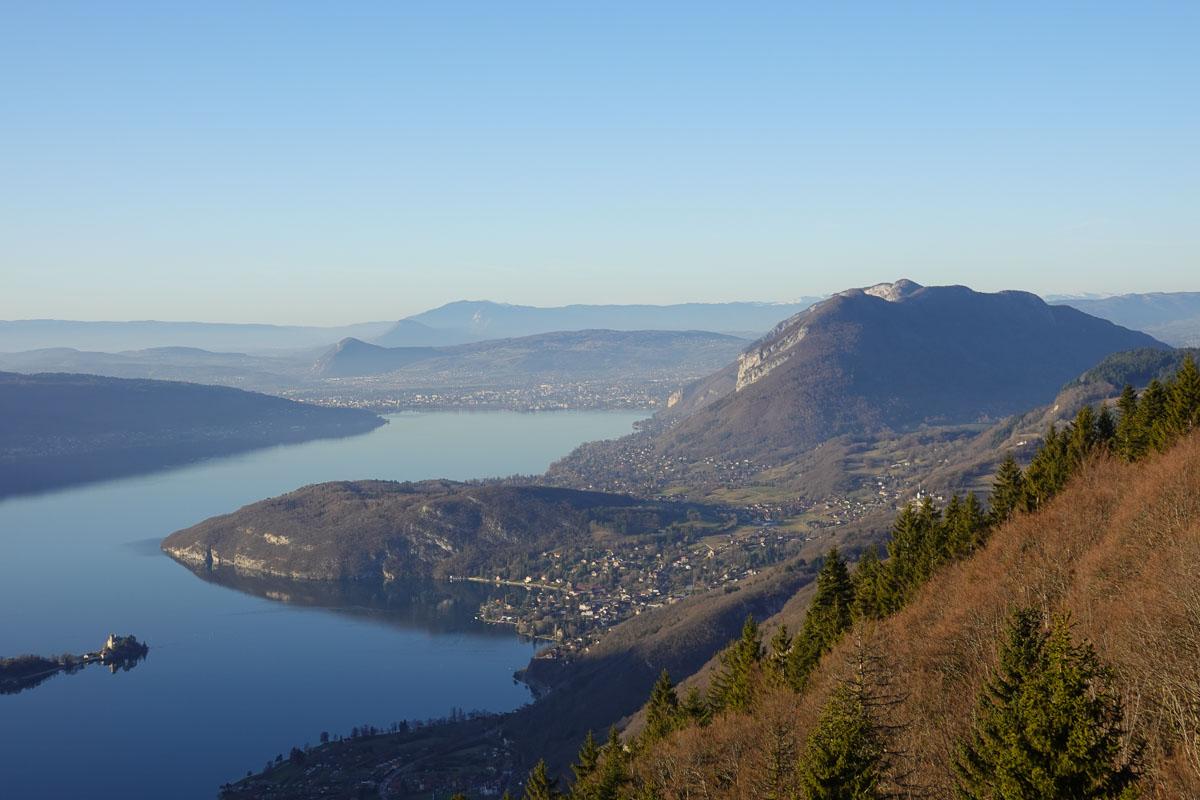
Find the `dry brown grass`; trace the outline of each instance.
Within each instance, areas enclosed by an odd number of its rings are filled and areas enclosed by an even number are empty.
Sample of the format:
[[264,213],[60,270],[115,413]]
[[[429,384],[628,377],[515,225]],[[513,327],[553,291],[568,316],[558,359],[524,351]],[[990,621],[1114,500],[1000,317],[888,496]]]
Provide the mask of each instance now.
[[1077,638],[1091,640],[1103,660],[1113,668],[1124,699],[1130,740],[1144,740],[1144,796],[1155,798],[1200,798],[1200,436],[1194,434],[1168,453],[1131,466],[1106,457],[1093,460],[1054,502],[1037,514],[1021,516],[996,531],[987,547],[970,559],[943,569],[902,612],[847,639],[824,660],[807,695],[798,699],[785,692],[767,692],[756,715],[722,718],[706,729],[684,731],[639,759],[640,778],[657,784],[671,800],[765,797],[754,777],[781,738],[780,719],[787,721],[798,748],[832,686],[844,673],[859,638],[892,666],[894,690],[903,696],[894,718],[906,724],[896,743],[902,767],[927,796],[950,796],[950,767],[957,744],[969,728],[979,692],[994,668],[997,638],[1013,608],[1030,605],[1072,617]]

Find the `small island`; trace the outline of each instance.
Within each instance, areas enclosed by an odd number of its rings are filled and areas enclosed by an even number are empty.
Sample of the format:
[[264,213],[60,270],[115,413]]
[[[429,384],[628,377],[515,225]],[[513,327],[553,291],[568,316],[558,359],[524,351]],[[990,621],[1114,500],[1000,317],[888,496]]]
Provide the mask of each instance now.
[[0,694],[14,694],[24,690],[33,688],[60,672],[72,674],[91,664],[104,664],[113,672],[130,670],[148,654],[149,647],[132,635],[121,636],[110,633],[104,644],[99,650],[78,655],[68,653],[51,657],[32,655],[23,655],[10,658],[0,658]]

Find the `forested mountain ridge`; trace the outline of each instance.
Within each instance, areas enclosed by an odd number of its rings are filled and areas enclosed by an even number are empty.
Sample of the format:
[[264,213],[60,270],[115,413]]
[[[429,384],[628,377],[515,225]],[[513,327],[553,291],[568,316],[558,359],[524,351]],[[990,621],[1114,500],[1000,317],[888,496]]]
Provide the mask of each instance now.
[[361,410],[325,408],[231,388],[178,382],[113,378],[72,374],[20,374],[0,372],[0,494],[9,494],[134,473],[209,456],[237,452],[263,446],[365,432],[385,423],[379,416]]
[[506,559],[588,538],[595,528],[612,528],[627,534],[655,530],[714,512],[695,505],[646,501],[627,496],[530,485],[470,484],[439,480],[408,483],[369,480],[317,484],[252,504],[169,535],[161,548],[178,561],[193,565],[309,580],[379,580],[398,577],[492,576]]

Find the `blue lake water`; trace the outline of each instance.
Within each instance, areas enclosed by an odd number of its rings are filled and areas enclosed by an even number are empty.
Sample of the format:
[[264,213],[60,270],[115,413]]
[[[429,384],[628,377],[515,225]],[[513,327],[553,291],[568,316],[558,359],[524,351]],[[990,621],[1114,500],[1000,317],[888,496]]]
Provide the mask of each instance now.
[[393,414],[388,425],[363,436],[274,448],[137,477],[0,502],[0,655],[78,653],[98,649],[109,632],[133,633],[152,647],[147,659],[130,671],[113,674],[97,665],[17,694],[0,696],[0,798],[114,797],[213,798],[220,783],[237,778],[297,744],[317,743],[320,732],[347,733],[352,726],[445,715],[451,708],[508,710],[528,701],[528,691],[510,676],[530,659],[535,646],[472,618],[484,587],[440,586],[396,589],[388,599],[250,586],[241,591],[201,580],[157,550],[161,537],[210,516],[314,482],[356,478],[415,479],[442,477],[455,479],[537,473],[581,442],[625,434],[642,415],[634,412],[478,413]]

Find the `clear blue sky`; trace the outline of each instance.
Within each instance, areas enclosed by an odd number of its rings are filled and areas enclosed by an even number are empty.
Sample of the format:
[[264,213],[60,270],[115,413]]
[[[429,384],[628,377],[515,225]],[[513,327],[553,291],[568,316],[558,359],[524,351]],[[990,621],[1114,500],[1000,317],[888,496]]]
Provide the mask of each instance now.
[[1200,289],[1200,2],[789,3],[451,2],[37,2],[7,3],[0,26],[0,318],[188,319],[329,324],[399,317],[452,299],[481,298],[536,304],[790,298],[907,276],[919,281],[1053,292]]

